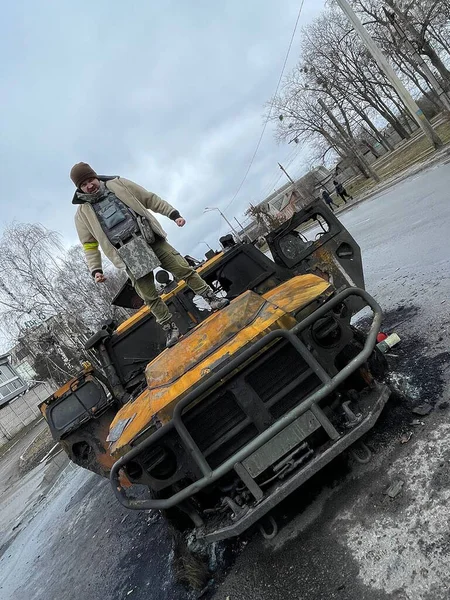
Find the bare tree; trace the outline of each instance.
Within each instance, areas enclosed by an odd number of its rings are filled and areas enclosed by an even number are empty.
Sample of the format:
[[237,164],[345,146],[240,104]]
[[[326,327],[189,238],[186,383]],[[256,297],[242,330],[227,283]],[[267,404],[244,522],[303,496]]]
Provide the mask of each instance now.
[[[323,160],[332,152],[349,164],[354,165],[367,177],[370,170],[360,154],[369,151],[376,157],[380,155],[380,146],[389,151],[394,148],[384,132],[388,124],[402,139],[408,139],[417,127],[397,93],[340,10],[332,2],[322,14],[302,31],[301,60],[286,78],[277,97],[270,102],[272,121],[278,119],[276,136],[279,141],[303,141],[314,146],[314,158]],[[450,6],[447,0],[424,0],[419,3],[412,0],[386,0],[386,4],[394,10],[408,33],[409,40],[399,39],[379,0],[351,0],[356,9],[362,14],[365,24],[378,42],[394,61],[405,84],[416,96],[420,93],[425,100],[438,111],[444,107],[442,89],[435,88],[428,67],[408,45],[412,39],[419,50],[436,68],[443,82],[450,74],[445,63],[449,60]]]
[[88,338],[106,318],[113,316],[110,302],[126,278],[110,271],[105,286],[96,286],[88,271],[81,247],[75,247],[66,251],[61,244],[61,238],[56,232],[48,230],[39,224],[22,224],[18,223],[6,228],[0,242],[0,323],[11,343],[18,340],[36,360],[41,372],[45,367],[54,380],[58,381],[79,369],[80,360],[87,357],[84,346]]
[[397,115],[404,109],[393,88],[340,11],[328,10],[303,30],[302,43],[302,65],[305,82],[309,88],[326,94],[349,114],[353,114],[363,121],[377,134],[377,129],[371,117],[377,114],[390,124],[402,138],[408,138],[408,133]]
[[278,217],[271,214],[269,210],[265,206],[261,205],[256,206],[251,204],[245,213],[246,217],[247,216],[254,219],[259,227],[260,231],[265,234],[277,228],[282,224],[283,220]]
[[[443,14],[449,18],[449,9],[448,2],[441,0],[428,0],[417,2],[406,2],[403,0],[385,0],[386,4],[394,11],[399,19],[403,24],[410,35],[413,41],[417,44],[420,54],[426,56],[439,73],[447,89],[450,87],[450,72],[439,54],[430,41],[430,31],[433,21],[437,22],[441,20]],[[443,48],[447,45],[448,38],[438,41]],[[439,35],[436,31],[435,35]]]
[[[354,139],[350,122],[340,108],[340,113],[345,125],[336,127],[334,119],[330,120],[330,115],[327,109],[319,101],[318,94],[304,88],[299,90],[297,86],[297,81],[286,83],[280,95],[275,99],[271,103],[279,114],[277,134],[279,140],[287,140],[291,138],[301,138],[305,141],[316,143],[319,136],[328,143],[328,148],[332,148],[342,159],[350,159],[365,177],[370,177],[370,173],[365,162],[357,151],[358,141]],[[341,131],[345,126],[345,132]]]
[[[382,8],[385,4],[392,10],[407,33],[410,41],[414,44],[421,55],[427,58],[440,75],[442,83],[445,89],[450,89],[450,71],[447,67],[443,58],[442,53],[448,57],[450,53],[449,38],[450,7],[447,0],[422,0],[418,1],[404,0],[386,0],[383,4],[376,0],[352,0],[354,7],[366,16],[367,25],[370,29],[377,42],[390,52],[392,57],[403,44],[397,36],[389,36],[390,26]],[[403,61],[414,67],[415,63],[413,57],[407,54],[403,56]],[[427,80],[422,71],[421,76]],[[427,81],[431,87],[431,82]]]
[[6,228],[0,242],[0,271],[2,275],[2,284],[0,288],[0,306],[2,310],[3,319],[11,318],[13,322],[23,319],[42,320],[54,314],[63,307],[53,284],[59,269],[56,258],[63,250],[60,237],[57,233],[49,231],[39,224],[15,224]]
[[[398,116],[403,107],[392,87],[340,13],[332,9],[320,17],[304,30],[302,44],[302,60],[286,79],[280,93],[271,103],[277,110],[271,112],[274,116],[278,113],[280,119],[277,130],[278,139],[289,140],[299,138],[317,144],[319,136],[327,142],[322,153],[323,158],[331,148],[343,159],[351,159],[365,177],[375,176],[359,150],[366,151],[368,141],[360,135],[363,126],[371,131],[376,143],[391,151],[392,146],[385,138],[373,120],[376,114],[392,125],[402,138],[408,138],[410,134]],[[371,151],[377,152],[371,144]]]
[[60,262],[60,268],[55,280],[58,292],[67,308],[71,310],[73,315],[83,315],[83,321],[91,329],[95,329],[108,317],[114,316],[111,304],[111,300],[126,280],[125,273],[107,266],[105,270],[106,282],[100,285],[95,283],[87,267],[82,247],[78,245],[67,250]]

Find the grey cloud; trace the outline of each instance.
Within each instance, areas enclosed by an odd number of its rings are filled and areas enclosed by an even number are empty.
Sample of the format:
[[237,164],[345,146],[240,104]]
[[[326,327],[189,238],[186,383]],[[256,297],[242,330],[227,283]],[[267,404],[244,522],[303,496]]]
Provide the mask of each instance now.
[[[197,243],[202,239],[214,246],[220,232],[226,229],[217,213],[203,214],[204,206],[226,207],[241,181],[261,131],[264,105],[273,93],[299,5],[291,0],[280,3],[231,0],[225,3],[171,1],[157,4],[141,0],[126,5],[122,2],[102,0],[55,4],[47,0],[35,4],[23,1],[2,7],[5,28],[0,47],[3,58],[0,88],[0,109],[4,118],[0,143],[0,167],[2,220],[38,221],[62,233],[68,246],[77,242],[73,226],[72,185],[67,175],[73,163],[84,159],[103,173],[119,174],[133,179],[166,198],[185,215],[189,223],[181,230],[164,221],[171,241],[182,251],[200,255],[206,247]],[[241,217],[249,202],[262,199],[261,195],[277,174],[277,160],[283,160],[293,149],[277,147],[269,127],[247,181],[227,215]],[[302,23],[318,12],[323,1],[306,0]],[[293,48],[291,64],[296,60]]]

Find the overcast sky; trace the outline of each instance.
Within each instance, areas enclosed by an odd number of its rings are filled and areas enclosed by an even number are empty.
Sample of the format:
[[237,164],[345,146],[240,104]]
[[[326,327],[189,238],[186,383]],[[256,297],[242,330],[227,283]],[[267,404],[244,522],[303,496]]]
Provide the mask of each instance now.
[[[199,240],[217,247],[217,238],[227,230],[218,213],[202,214],[205,206],[225,207],[234,195],[247,168],[262,129],[265,102],[273,95],[299,8],[300,0],[258,1],[166,0],[158,3],[139,0],[130,3],[114,0],[41,1],[18,0],[2,4],[2,34],[0,38],[0,115],[1,123],[0,155],[1,207],[0,226],[13,221],[38,222],[61,233],[67,246],[78,243],[73,223],[73,187],[68,174],[74,162],[87,161],[101,174],[124,175],[171,202],[189,222],[182,230],[160,216],[172,244],[181,251],[200,257],[207,248]],[[250,202],[258,202],[284,181],[276,164],[293,158],[293,145],[277,146],[268,127],[249,177],[226,216],[240,218]],[[322,10],[323,0],[305,0],[300,26],[307,23]],[[291,53],[287,71],[298,61],[299,29]],[[301,152],[291,165],[294,176],[302,170]]]

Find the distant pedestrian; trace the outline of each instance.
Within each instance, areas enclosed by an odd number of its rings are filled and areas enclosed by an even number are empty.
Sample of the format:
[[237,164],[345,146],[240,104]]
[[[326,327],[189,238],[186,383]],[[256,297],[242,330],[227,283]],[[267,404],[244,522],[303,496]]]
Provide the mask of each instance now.
[[338,209],[338,205],[334,203],[331,197],[331,196],[327,190],[323,188],[322,191],[321,190],[323,200],[324,200],[331,210],[335,210],[331,207],[333,206]]
[[353,200],[353,197],[349,195],[347,191],[342,184],[343,183],[340,183],[336,180],[334,180],[333,183],[335,187],[336,193],[341,197],[345,204],[347,202],[346,198]]

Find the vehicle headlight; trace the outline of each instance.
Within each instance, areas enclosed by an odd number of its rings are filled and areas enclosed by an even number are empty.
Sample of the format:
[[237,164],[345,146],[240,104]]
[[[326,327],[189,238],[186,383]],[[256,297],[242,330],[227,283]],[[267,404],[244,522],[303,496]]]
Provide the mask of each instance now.
[[142,457],[141,462],[146,472],[152,477],[159,480],[165,480],[171,477],[177,471],[177,461],[174,452],[169,448],[165,446],[156,446],[149,449]]
[[328,315],[317,320],[311,327],[311,334],[315,343],[325,348],[331,348],[339,342],[342,336],[342,332],[340,324],[331,316]]

